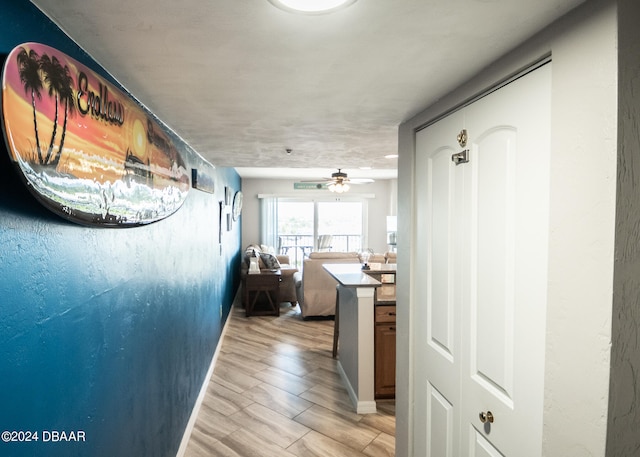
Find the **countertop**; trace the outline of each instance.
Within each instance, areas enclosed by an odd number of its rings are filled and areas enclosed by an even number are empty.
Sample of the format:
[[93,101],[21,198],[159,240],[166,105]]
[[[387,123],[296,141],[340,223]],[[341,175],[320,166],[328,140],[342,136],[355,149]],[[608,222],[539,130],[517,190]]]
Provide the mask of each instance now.
[[[379,287],[382,283],[367,274],[363,272],[361,264],[357,263],[350,263],[334,264],[328,263],[323,265],[323,268],[344,287]],[[373,270],[376,271],[386,271],[384,270]]]

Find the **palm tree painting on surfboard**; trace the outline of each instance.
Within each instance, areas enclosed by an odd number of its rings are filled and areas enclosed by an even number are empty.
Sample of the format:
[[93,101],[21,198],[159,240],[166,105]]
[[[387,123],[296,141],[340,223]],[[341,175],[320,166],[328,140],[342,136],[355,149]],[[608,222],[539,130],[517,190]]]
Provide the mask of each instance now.
[[41,203],[59,215],[82,224],[111,227],[130,227],[152,223],[173,214],[183,204],[190,186],[190,173],[166,130],[134,100],[79,62],[51,47],[36,43],[25,43],[14,48],[5,61],[2,77],[2,125],[11,160],[16,163],[28,187]]

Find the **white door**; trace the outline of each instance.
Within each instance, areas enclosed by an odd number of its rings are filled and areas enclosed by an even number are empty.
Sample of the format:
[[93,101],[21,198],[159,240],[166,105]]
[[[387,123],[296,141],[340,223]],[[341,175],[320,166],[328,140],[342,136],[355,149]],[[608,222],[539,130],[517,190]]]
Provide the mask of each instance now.
[[423,349],[413,352],[418,356],[414,363],[416,380],[414,422],[416,430],[413,455],[429,457],[456,457],[460,455],[459,448],[460,358],[460,324],[462,304],[462,295],[458,276],[461,271],[459,254],[463,252],[455,246],[463,236],[462,225],[458,220],[462,203],[465,167],[455,166],[450,157],[461,150],[456,140],[456,135],[463,123],[463,115],[459,113],[448,117],[418,134],[416,138],[416,190],[419,202],[416,211],[416,217],[418,237],[416,241],[417,264],[413,274],[416,287],[413,321],[416,346]]
[[[430,456],[537,456],[541,454],[547,255],[551,65],[547,64],[418,133],[416,140],[417,239],[415,244],[419,257],[425,257],[424,271],[417,267],[413,273],[416,287],[413,324],[416,337],[415,366],[414,454]],[[450,155],[468,149],[468,163],[454,164]],[[463,127],[467,131],[468,143],[462,148],[455,137]]]

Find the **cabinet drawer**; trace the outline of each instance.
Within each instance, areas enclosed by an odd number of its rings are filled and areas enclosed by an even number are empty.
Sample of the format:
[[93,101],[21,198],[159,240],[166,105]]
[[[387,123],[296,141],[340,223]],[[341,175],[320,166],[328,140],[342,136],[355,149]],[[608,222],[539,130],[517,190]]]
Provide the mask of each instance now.
[[396,319],[396,306],[375,306],[375,322],[378,323],[387,322],[391,322],[395,323]]

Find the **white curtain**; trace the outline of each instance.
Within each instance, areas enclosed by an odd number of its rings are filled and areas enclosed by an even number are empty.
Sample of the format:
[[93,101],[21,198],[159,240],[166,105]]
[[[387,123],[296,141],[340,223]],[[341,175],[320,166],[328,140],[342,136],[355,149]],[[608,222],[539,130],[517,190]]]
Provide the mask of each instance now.
[[260,235],[261,241],[259,243],[272,247],[277,251],[279,247],[278,244],[278,222],[277,197],[263,197],[260,201]]

